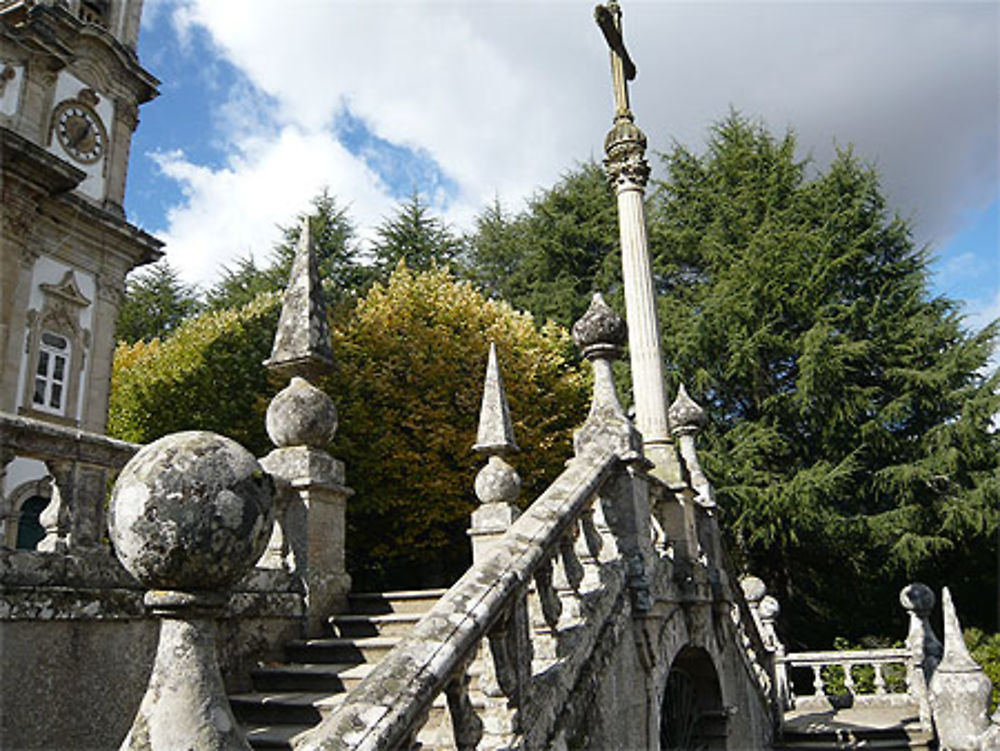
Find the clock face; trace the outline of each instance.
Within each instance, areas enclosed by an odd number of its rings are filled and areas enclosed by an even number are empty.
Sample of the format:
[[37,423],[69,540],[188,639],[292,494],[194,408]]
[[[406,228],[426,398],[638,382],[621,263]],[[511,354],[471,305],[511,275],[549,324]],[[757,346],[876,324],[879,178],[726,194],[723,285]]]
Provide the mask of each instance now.
[[107,136],[100,119],[91,107],[78,101],[70,100],[60,104],[54,114],[54,124],[55,134],[63,148],[73,159],[86,164],[95,163],[103,156],[106,146]]

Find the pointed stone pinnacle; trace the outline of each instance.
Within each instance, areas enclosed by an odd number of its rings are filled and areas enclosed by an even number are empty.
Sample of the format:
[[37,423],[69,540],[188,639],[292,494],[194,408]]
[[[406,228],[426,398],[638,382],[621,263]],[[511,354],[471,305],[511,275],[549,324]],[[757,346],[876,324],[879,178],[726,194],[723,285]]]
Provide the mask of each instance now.
[[938,667],[938,672],[951,673],[982,672],[982,668],[975,661],[969,653],[964,640],[961,628],[949,589],[944,586],[942,594],[942,603],[944,630],[944,655]]
[[333,361],[329,330],[318,271],[318,266],[312,242],[309,216],[303,218],[300,237],[295,253],[271,355],[265,364],[270,370],[283,374],[310,377],[329,369]]
[[497,455],[519,450],[514,440],[513,431],[509,410],[498,363],[495,344],[491,342],[489,353],[476,444],[472,447],[475,451],[492,455]]

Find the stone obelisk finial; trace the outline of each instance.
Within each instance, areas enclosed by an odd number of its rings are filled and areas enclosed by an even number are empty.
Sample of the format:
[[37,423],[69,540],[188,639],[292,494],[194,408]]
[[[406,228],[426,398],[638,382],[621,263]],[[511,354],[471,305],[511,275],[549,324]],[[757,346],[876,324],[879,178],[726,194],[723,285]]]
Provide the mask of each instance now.
[[521,482],[517,471],[501,457],[517,450],[507,401],[499,368],[495,344],[491,342],[489,351],[477,437],[473,450],[488,456],[488,462],[477,474],[474,486],[480,505],[472,514],[469,534],[472,540],[474,560],[481,560],[495,540],[499,538],[517,518],[520,512],[516,505],[521,489]]
[[626,50],[622,34],[621,9],[616,1],[595,8],[595,18],[610,48],[615,107],[614,123],[605,140],[605,169],[617,195],[624,287],[629,336],[629,345],[637,428],[642,433],[645,457],[655,464],[651,473],[673,489],[684,485],[679,461],[670,432],[656,306],[648,248],[643,198],[650,171],[645,155],[646,137],[636,125],[629,103],[627,82],[635,78],[636,68]]
[[266,430],[276,448],[261,461],[266,470],[280,481],[277,503],[277,524],[261,566],[285,569],[299,577],[306,590],[306,632],[318,636],[330,614],[344,608],[351,581],[345,566],[345,505],[352,492],[345,484],[345,466],[325,449],[334,440],[339,419],[331,397],[308,381],[329,370],[333,362],[331,342],[308,217],[304,217],[271,356],[265,364],[273,373],[290,378],[288,385],[273,398],[266,411]]
[[965,644],[961,628],[949,590],[945,587],[942,593],[942,601],[944,633],[944,654],[930,681],[929,692],[934,721],[938,733],[940,747],[959,750],[984,748],[979,742],[979,738],[990,729],[990,721],[986,715],[992,688],[991,682],[982,669],[970,655]]
[[502,454],[518,450],[514,437],[505,391],[499,369],[495,343],[491,342],[489,351],[476,444],[472,447],[475,451],[491,455]]
[[265,364],[271,371],[287,377],[296,376],[310,378],[329,369],[333,361],[329,330],[310,227],[310,220],[307,215],[303,220],[271,354]]

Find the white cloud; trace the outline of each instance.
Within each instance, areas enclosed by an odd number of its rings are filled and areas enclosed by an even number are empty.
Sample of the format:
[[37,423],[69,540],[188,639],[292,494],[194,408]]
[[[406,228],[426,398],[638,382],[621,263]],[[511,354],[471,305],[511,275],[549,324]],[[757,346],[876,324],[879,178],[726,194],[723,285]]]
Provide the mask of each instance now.
[[185,279],[206,284],[216,277],[220,267],[248,254],[264,260],[280,237],[279,224],[286,224],[298,213],[308,209],[310,200],[326,185],[335,196],[349,197],[351,213],[359,222],[373,223],[388,209],[389,202],[377,177],[349,154],[330,135],[305,132],[290,126],[283,128],[274,139],[246,135],[235,147],[236,151],[224,168],[214,169],[191,163],[182,152],[161,153],[156,157],[161,169],[182,186],[184,201],[167,212],[168,229],[161,235],[166,241],[170,259]]
[[[194,166],[178,161],[171,172],[188,185],[190,206],[173,209],[168,234],[174,244],[194,235],[195,217],[246,216],[245,209],[230,206],[237,194],[247,206],[270,206],[271,183],[261,177],[274,155],[294,156],[288,133],[323,144],[324,162],[309,154],[301,165],[283,165],[285,182],[297,170],[331,182],[336,195],[359,206],[391,205],[368,171],[325,135],[344,104],[382,139],[428,152],[460,189],[446,216],[461,225],[496,194],[515,209],[535,188],[550,185],[577,160],[599,155],[612,113],[607,49],[592,19],[591,3],[309,2],[305,0],[187,0],[172,17],[183,34],[204,27],[221,53],[268,97],[268,115],[285,128],[261,123],[261,97],[230,97],[225,118],[245,124],[233,144],[234,156],[226,170],[204,177]],[[730,105],[765,119],[775,131],[794,125],[803,149],[825,162],[837,143],[854,142],[861,157],[876,160],[893,205],[916,219],[916,243],[945,239],[955,232],[967,208],[985,206],[998,192],[998,6],[991,3],[669,3],[626,3],[625,34],[640,71],[633,88],[633,105],[654,149],[668,150],[674,138],[698,150],[710,122],[724,116]],[[236,228],[221,234],[251,243],[250,233]],[[171,253],[198,254],[172,244]],[[245,144],[258,138],[252,157]]]

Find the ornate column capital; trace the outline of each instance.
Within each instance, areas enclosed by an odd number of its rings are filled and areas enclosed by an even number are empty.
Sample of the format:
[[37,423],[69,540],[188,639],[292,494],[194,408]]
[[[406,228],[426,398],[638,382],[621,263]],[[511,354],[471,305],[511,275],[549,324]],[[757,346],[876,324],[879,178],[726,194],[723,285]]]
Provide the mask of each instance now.
[[604,164],[610,182],[617,191],[630,189],[645,190],[651,171],[645,156],[647,141],[645,134],[634,124],[631,113],[618,117],[605,139],[605,157]]

